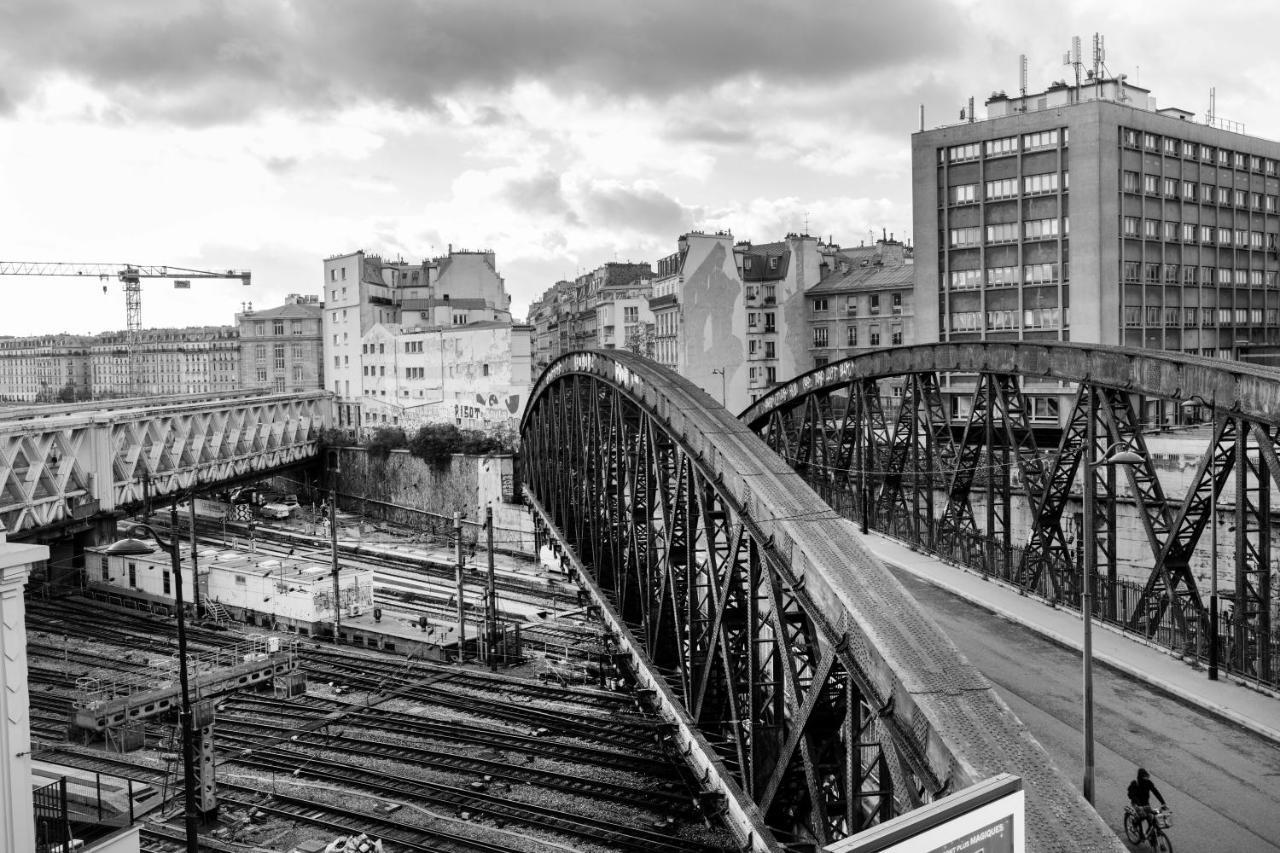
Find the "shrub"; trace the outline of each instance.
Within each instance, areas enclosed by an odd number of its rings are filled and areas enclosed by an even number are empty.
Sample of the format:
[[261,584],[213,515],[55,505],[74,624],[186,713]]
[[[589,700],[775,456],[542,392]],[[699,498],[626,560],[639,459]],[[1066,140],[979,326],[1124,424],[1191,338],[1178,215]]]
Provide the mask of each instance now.
[[408,446],[409,442],[404,430],[400,427],[380,426],[374,429],[372,436],[365,443],[366,452],[370,458],[380,461],[385,461],[389,456],[391,450]]
[[409,449],[411,453],[436,468],[443,468],[448,466],[454,453],[480,455],[507,450],[501,441],[476,430],[461,430],[453,424],[430,424],[420,428],[409,443]]

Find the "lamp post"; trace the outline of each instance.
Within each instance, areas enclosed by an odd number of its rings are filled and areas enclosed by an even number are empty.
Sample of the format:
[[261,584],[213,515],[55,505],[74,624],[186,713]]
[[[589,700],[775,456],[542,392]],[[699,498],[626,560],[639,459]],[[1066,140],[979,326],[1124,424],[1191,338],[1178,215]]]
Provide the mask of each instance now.
[[1091,410],[1087,430],[1087,453],[1084,460],[1083,525],[1084,558],[1082,567],[1081,606],[1083,621],[1082,667],[1083,673],[1083,748],[1084,754],[1083,797],[1092,805],[1094,801],[1094,744],[1092,642],[1092,590],[1096,575],[1095,510],[1094,480],[1096,468],[1100,465],[1131,464],[1144,462],[1144,457],[1128,448],[1123,440],[1115,442],[1104,451],[1101,458],[1095,457],[1096,445],[1096,418]]
[[177,498],[176,494],[171,498],[170,517],[171,539],[162,538],[155,529],[145,524],[134,525],[130,528],[128,537],[114,543],[105,549],[105,553],[115,556],[134,556],[154,553],[156,549],[139,537],[149,533],[158,548],[169,554],[174,581],[175,602],[177,614],[177,632],[181,705],[179,713],[184,773],[184,816],[187,852],[194,853],[198,851],[198,827],[192,729],[192,711],[189,688],[183,590],[179,553]]
[[1218,554],[1217,537],[1218,514],[1217,509],[1217,498],[1218,486],[1216,474],[1216,456],[1218,435],[1215,390],[1207,403],[1200,395],[1193,395],[1182,405],[1208,405],[1213,415],[1213,430],[1211,436],[1210,456],[1211,490],[1210,513],[1210,559],[1211,577],[1210,582],[1209,643],[1207,676],[1209,680],[1218,680],[1219,611],[1217,558]]
[[725,366],[718,368],[713,368],[710,372],[714,375],[718,374],[721,378],[722,391],[721,398],[722,407],[726,406],[726,382],[725,378],[726,370]]

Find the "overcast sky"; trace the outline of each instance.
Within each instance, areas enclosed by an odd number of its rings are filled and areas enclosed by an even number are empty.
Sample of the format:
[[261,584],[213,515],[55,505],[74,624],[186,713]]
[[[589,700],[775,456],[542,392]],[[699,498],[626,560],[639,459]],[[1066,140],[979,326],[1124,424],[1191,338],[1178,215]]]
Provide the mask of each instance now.
[[[1108,69],[1152,90],[1159,104],[1205,113],[1211,85],[1217,87],[1217,113],[1268,139],[1280,138],[1280,97],[1275,92],[1280,8],[1272,2],[1201,3],[869,2],[766,0],[732,3],[661,0],[378,0],[85,0],[2,0],[0,9],[0,260],[111,262],[252,269],[254,283],[196,282],[188,292],[144,281],[144,326],[229,323],[243,301],[270,308],[292,292],[320,293],[322,258],[359,249],[418,261],[457,248],[493,248],[519,317],[546,287],[611,260],[657,261],[687,229],[724,230],[761,243],[802,229],[851,246],[884,230],[907,236],[911,223],[909,142],[923,104],[927,127],[956,121],[965,100],[1018,89],[1018,55],[1026,52],[1033,91],[1071,73],[1061,62],[1072,35],[1105,37]],[[121,289],[73,279],[4,277],[0,334],[101,331],[125,325]]]

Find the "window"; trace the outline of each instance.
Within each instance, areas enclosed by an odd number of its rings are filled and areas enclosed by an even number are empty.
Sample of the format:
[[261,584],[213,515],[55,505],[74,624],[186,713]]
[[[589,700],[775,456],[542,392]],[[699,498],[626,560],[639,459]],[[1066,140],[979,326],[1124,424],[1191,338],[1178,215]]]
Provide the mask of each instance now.
[[1051,219],[1031,220],[1024,223],[1024,228],[1026,239],[1042,239],[1059,235],[1059,219]]
[[1058,130],[1054,130],[1042,131],[1034,133],[1024,134],[1022,138],[1024,151],[1031,151],[1045,148],[1056,147],[1058,143],[1059,135]]
[[903,344],[903,334],[901,325],[895,324],[891,326],[891,345],[897,346]]
[[1127,216],[1123,218],[1123,234],[1127,237],[1135,237],[1139,236],[1139,218]]
[[880,298],[879,294],[871,294],[869,297],[869,313],[872,315],[878,315],[880,312]]
[[1001,224],[991,225],[986,226],[986,241],[989,243],[1012,242],[1017,241],[1018,237],[1018,227],[1017,223],[1005,223]]
[[813,347],[824,348],[828,346],[828,331],[827,327],[817,327],[813,329]]
[[1151,133],[1143,133],[1143,147],[1149,150],[1157,150],[1158,146],[1159,138]]
[[1158,239],[1160,232],[1160,221],[1151,219],[1144,219],[1143,224],[1143,236],[1148,239]]
[[132,562],[128,562],[128,583],[131,588],[136,588],[136,564]]
[[752,338],[748,340],[748,355],[754,355],[757,353],[757,349],[758,339]]
[[871,325],[869,332],[869,345],[875,347],[880,345],[880,327],[877,325]]
[[982,270],[972,270],[950,271],[950,286],[952,290],[976,289],[980,287],[982,282]]
[[1163,178],[1163,195],[1170,197],[1176,197],[1178,194],[1178,180],[1173,178]]
[[1163,225],[1163,239],[1167,241],[1174,242],[1178,241],[1178,222],[1166,221]]
[[234,581],[235,585],[243,586],[246,585],[246,576],[238,574],[234,576]]
[[1181,240],[1184,242],[1194,242],[1196,238],[1196,225],[1188,223],[1184,223],[1180,225],[1181,233]]
[[857,317],[858,313],[858,309],[856,297],[852,296],[847,297],[846,312],[849,317]]
[[337,368],[341,366],[340,361],[340,356],[339,356],[334,355],[334,367]]
[[747,316],[748,328],[755,328],[758,326],[759,312],[748,312]]
[[1173,263],[1168,263],[1164,265],[1164,281],[1169,284],[1177,284],[1181,279],[1180,268],[1179,264]]
[[777,382],[776,373],[776,367],[770,366],[765,368],[766,383],[773,384]]
[[812,310],[815,312],[826,312],[828,309],[828,300],[825,298],[816,298],[812,300]]
[[988,157],[994,157],[1014,154],[1018,151],[1016,135],[995,140],[990,140],[985,143],[985,152]]
[[1196,186],[1195,182],[1189,181],[1181,181],[1182,194],[1182,199],[1189,201],[1194,201],[1196,197]]
[[331,268],[330,273],[331,277],[331,281],[335,281],[337,280],[336,275],[336,269]]
[[977,196],[978,184],[965,184],[951,187],[949,193],[950,202],[953,204],[967,204],[974,203],[978,200]]
[[279,336],[284,334],[284,324],[283,320],[275,320],[273,323],[273,335]]
[[285,366],[285,345],[281,344],[276,344],[273,348],[273,366],[277,369],[283,369]]
[[264,364],[266,356],[266,348],[264,344],[259,344],[255,346],[255,362]]
[[1004,266],[1002,267],[994,267],[986,269],[986,278],[988,286],[996,287],[1013,286],[1021,283],[1017,266]]
[[162,586],[163,594],[167,595],[171,595],[171,579],[170,570],[167,568],[162,570]]
[[897,315],[902,314],[902,293],[894,293],[891,297],[891,313]]
[[1164,140],[1163,149],[1165,154],[1176,156],[1178,152],[1178,141],[1169,137],[1165,137]]
[[1211,226],[1201,225],[1199,235],[1199,241],[1203,243],[1214,243],[1214,230]]
[[1216,193],[1217,203],[1220,205],[1229,205],[1231,202],[1231,190],[1226,187],[1216,187]]
[[1158,191],[1158,176],[1149,174],[1143,176],[1143,192],[1147,194],[1156,194]]
[[1016,196],[1018,192],[1018,183],[1016,178],[1004,179],[989,181],[985,185],[985,196],[988,200],[1012,197]]
[[987,329],[992,331],[1011,330],[1017,328],[1017,312],[1014,310],[995,310],[987,312],[986,317]]
[[1047,174],[1030,175],[1023,178],[1023,190],[1025,194],[1037,194],[1057,191],[1059,178],[1057,173],[1045,173]]
[[969,227],[954,229],[950,229],[950,246],[954,247],[969,246],[975,246],[979,243],[981,231],[978,226]]
[[775,319],[775,314],[772,312],[765,312],[764,315],[765,327],[764,329],[765,333],[771,333],[776,332]]
[[267,379],[267,372],[265,368],[258,368],[256,371],[256,378],[257,382],[261,383],[265,383]]
[[1057,282],[1057,265],[1053,263],[1044,263],[1040,264],[1028,265],[1024,268],[1024,274],[1023,279],[1028,284],[1051,284]]
[[962,145],[952,146],[948,149],[948,158],[950,162],[957,162],[967,160],[977,159],[980,155],[980,146],[976,143],[971,143]]
[[765,346],[764,357],[767,359],[772,359],[776,357],[775,345],[775,341],[765,341]]
[[852,347],[857,347],[857,329],[853,326],[849,326],[847,329],[847,346]]

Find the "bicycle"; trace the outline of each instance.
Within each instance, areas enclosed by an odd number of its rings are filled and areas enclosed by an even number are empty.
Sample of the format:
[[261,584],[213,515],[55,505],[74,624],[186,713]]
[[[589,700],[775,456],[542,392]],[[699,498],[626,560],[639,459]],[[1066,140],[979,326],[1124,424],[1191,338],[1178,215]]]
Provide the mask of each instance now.
[[1131,803],[1124,808],[1124,828],[1127,839],[1132,843],[1137,844],[1145,840],[1159,853],[1172,853],[1173,847],[1171,840],[1165,831],[1171,826],[1172,813],[1166,806],[1153,813],[1146,822],[1145,834],[1142,829],[1142,821],[1137,810]]

